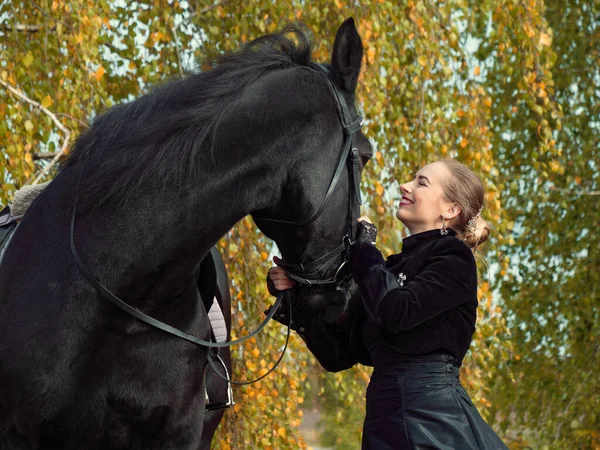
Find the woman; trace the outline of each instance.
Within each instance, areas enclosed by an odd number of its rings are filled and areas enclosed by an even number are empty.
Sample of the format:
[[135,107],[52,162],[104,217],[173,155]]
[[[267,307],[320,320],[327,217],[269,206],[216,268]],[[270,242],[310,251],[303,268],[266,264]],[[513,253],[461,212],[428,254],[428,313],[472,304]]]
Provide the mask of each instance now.
[[[362,450],[411,449],[507,449],[502,442],[481,417],[459,382],[459,367],[470,345],[475,326],[477,303],[477,271],[472,249],[486,240],[489,234],[489,227],[481,217],[485,191],[480,180],[465,166],[453,160],[443,160],[428,165],[421,169],[414,180],[401,186],[402,198],[396,216],[412,233],[403,242],[402,253],[390,256],[386,262],[374,245],[377,229],[365,218],[360,219],[360,233],[352,252],[352,272],[362,297],[362,309],[358,308],[334,332],[323,325],[309,325],[317,319],[294,316],[296,327],[303,329],[302,337],[324,366],[336,370],[367,360],[359,346],[364,345],[374,369],[366,395],[367,407],[362,446]],[[280,267],[270,269],[269,278],[272,291],[290,289],[293,285]],[[323,334],[326,341],[327,353],[341,360],[339,365],[321,352]],[[362,343],[351,335],[357,331],[362,334]],[[338,338],[338,346],[331,346],[331,340]]]

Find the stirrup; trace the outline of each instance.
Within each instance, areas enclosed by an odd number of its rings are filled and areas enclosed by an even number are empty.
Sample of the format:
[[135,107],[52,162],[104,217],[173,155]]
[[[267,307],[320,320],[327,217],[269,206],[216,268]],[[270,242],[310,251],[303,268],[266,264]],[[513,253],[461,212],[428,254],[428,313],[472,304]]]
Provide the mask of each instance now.
[[[227,402],[211,403],[205,384],[205,397],[206,401],[205,408],[208,411],[210,411],[228,408],[236,404],[233,398],[233,391],[230,383],[228,381],[227,386]],[[228,370],[224,362],[221,357],[217,354],[213,354],[210,351],[208,357],[213,357],[214,360],[218,361],[221,365],[227,378],[231,377],[230,376]]]

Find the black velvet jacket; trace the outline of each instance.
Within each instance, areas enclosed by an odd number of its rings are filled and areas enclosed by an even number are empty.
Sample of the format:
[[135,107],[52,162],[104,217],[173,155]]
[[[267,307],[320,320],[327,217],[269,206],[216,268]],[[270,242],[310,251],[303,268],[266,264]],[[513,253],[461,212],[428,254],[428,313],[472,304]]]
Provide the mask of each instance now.
[[475,259],[471,250],[465,243],[455,237],[456,233],[449,229],[447,236],[442,236],[439,230],[432,230],[410,236],[403,241],[402,253],[390,256],[385,262],[377,249],[372,245],[364,244],[356,248],[353,258],[353,275],[359,286],[362,301],[355,302],[344,321],[338,325],[325,324],[317,318],[296,315],[294,327],[326,370],[333,371],[345,370],[358,362],[367,365],[387,364],[398,355],[424,354],[434,351],[445,351],[461,361],[469,348],[475,327],[477,300],[477,276]]
[[[455,237],[452,229],[443,237],[437,229],[413,235],[404,239],[402,253],[390,256],[384,265],[376,264],[368,266],[357,278],[368,318],[363,328],[364,342],[375,364],[393,359],[395,352],[402,354],[421,354],[443,350],[461,361],[468,350],[475,327],[477,303],[477,275],[475,259],[471,250],[465,243]],[[367,255],[377,250],[372,247],[361,249],[361,254]]]

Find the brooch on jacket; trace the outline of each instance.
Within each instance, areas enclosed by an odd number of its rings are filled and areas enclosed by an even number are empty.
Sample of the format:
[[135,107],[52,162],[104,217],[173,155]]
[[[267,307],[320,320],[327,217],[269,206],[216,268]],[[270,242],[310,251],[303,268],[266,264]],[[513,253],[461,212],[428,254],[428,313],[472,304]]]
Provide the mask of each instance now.
[[400,287],[403,287],[404,285],[404,280],[405,282],[407,278],[401,271],[397,278],[398,284],[399,282]]

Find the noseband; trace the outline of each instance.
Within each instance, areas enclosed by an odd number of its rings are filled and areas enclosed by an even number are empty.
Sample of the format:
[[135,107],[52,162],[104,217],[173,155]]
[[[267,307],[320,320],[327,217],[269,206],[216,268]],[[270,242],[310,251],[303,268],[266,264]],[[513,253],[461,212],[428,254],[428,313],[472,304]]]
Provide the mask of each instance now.
[[[350,248],[356,236],[357,221],[362,201],[360,191],[360,159],[356,143],[356,134],[361,128],[363,118],[359,116],[353,120],[344,95],[331,80],[329,71],[324,65],[316,64],[313,66],[322,72],[329,88],[333,95],[344,136],[344,142],[337,166],[325,196],[318,209],[305,221],[298,223],[293,221],[254,216],[259,220],[295,226],[299,228],[311,224],[320,216],[333,193],[346,165],[349,173],[349,207],[345,234],[342,238],[340,245],[317,259],[306,264],[300,263],[294,264],[281,260],[277,264],[285,269],[287,276],[303,286],[334,287],[338,289],[349,276],[346,268],[349,261]],[[336,266],[335,262],[339,260],[339,255],[343,255],[342,261]]]

